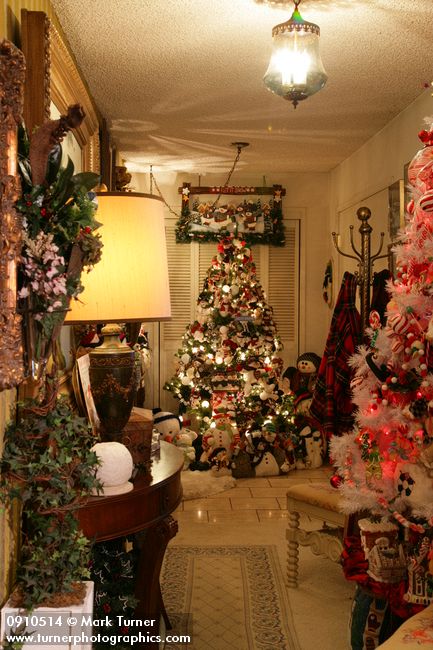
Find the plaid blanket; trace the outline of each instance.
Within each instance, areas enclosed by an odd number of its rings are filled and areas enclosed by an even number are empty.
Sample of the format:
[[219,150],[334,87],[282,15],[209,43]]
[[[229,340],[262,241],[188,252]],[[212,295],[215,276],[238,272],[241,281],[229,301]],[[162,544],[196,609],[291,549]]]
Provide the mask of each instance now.
[[328,438],[332,435],[339,435],[352,429],[354,421],[353,413],[354,407],[351,396],[350,385],[352,370],[347,362],[361,342],[361,327],[360,316],[355,306],[356,290],[356,277],[347,271],[343,277],[341,288],[337,299],[325,348],[319,369],[310,409],[310,413],[322,428]]

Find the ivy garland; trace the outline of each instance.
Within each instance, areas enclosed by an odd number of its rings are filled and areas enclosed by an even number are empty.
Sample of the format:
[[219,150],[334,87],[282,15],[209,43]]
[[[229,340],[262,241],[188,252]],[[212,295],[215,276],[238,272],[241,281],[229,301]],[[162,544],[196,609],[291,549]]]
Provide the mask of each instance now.
[[[189,243],[193,241],[206,242],[218,241],[222,238],[237,230],[237,224],[239,220],[239,215],[256,219],[262,216],[264,223],[264,232],[243,232],[239,234],[248,246],[259,244],[268,244],[276,246],[285,246],[285,238],[281,200],[271,200],[263,206],[260,199],[245,201],[237,205],[229,204],[218,206],[195,202],[191,212],[188,195],[183,193],[181,215],[176,224],[176,243]],[[206,220],[215,220],[219,215],[223,221],[220,230],[201,230],[206,227]]]

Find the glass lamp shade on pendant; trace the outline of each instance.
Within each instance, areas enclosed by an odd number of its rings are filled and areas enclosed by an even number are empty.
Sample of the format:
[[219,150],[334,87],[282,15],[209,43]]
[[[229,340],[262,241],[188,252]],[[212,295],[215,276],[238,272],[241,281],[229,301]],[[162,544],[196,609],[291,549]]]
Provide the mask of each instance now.
[[320,57],[319,45],[320,29],[318,25],[304,21],[298,10],[299,2],[295,2],[295,9],[290,19],[284,23],[275,26],[272,31],[273,39],[273,49],[269,66],[264,77],[264,82],[267,88],[274,93],[292,102],[295,108],[299,102],[307,98],[322,89],[328,79]]
[[102,331],[103,343],[89,353],[89,369],[90,389],[100,423],[100,433],[103,440],[121,440],[123,428],[129,419],[137,386],[136,359],[135,351],[128,345],[120,341],[119,336],[122,330],[120,323],[168,320],[171,316],[163,203],[157,196],[128,192],[102,192],[98,195],[98,209],[95,217],[101,224],[100,231],[103,245],[101,261],[81,280],[84,288],[77,301],[72,302],[64,324],[103,323]]

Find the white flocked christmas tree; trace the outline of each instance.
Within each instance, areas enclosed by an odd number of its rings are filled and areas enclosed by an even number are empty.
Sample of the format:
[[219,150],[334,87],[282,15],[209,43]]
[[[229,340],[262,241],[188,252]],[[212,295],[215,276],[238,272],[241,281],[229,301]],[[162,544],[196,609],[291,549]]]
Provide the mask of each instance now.
[[[407,579],[405,602],[426,605],[433,599],[432,557],[433,519],[433,130],[422,130],[419,136],[424,145],[409,164],[408,177],[412,196],[407,206],[406,225],[394,250],[396,257],[396,278],[389,283],[390,300],[388,304],[386,325],[381,328],[378,315],[373,312],[370,317],[370,345],[362,346],[352,360],[354,375],[352,382],[353,400],[357,407],[357,429],[331,441],[331,455],[341,479],[340,488],[345,511],[349,513],[365,512],[360,524],[366,556],[370,561],[369,575],[383,582],[395,583]],[[374,533],[379,539],[373,556],[365,544],[365,536]],[[384,544],[384,535],[388,537],[392,529],[395,539]]]

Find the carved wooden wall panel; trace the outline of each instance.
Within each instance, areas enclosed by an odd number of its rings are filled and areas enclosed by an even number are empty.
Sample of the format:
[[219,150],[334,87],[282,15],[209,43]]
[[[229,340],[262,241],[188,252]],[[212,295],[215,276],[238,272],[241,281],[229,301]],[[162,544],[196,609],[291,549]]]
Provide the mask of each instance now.
[[13,206],[20,192],[19,179],[17,173],[17,126],[22,120],[25,67],[24,55],[10,42],[4,39],[0,44],[0,178],[1,188],[0,211],[0,390],[16,386],[23,378],[23,365],[20,318],[16,310],[16,266],[21,247],[21,218]]

